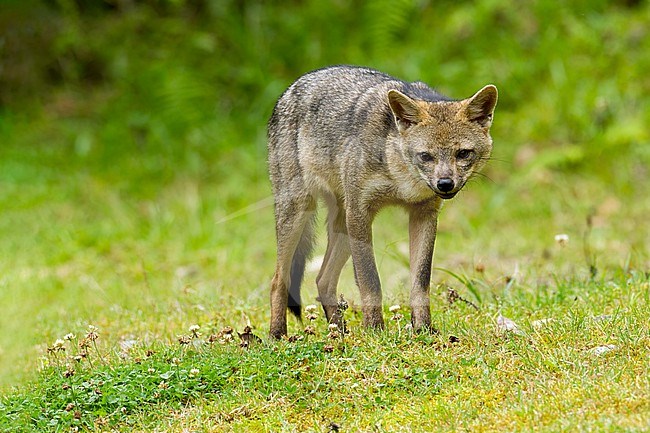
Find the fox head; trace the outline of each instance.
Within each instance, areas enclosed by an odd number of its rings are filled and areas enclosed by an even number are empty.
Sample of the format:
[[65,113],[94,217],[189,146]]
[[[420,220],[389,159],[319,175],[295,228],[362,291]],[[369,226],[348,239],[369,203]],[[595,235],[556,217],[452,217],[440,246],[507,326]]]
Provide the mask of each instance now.
[[497,89],[494,85],[487,85],[470,98],[458,101],[441,101],[433,102],[414,99],[396,90],[389,90],[388,95],[388,102],[398,130],[397,143],[404,162],[414,176],[421,178],[433,192],[443,199],[449,199],[455,196],[463,187],[469,178],[489,159],[492,148],[492,141],[489,132],[498,96]]

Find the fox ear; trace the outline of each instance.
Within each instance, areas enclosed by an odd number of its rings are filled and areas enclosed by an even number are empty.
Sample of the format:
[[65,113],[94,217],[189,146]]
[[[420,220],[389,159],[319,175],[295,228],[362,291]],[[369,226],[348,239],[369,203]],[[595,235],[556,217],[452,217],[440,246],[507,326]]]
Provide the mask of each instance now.
[[422,117],[421,110],[413,99],[396,90],[389,90],[388,95],[388,102],[395,119],[399,131],[402,132],[421,121]]
[[487,129],[491,126],[492,120],[493,112],[497,103],[498,95],[497,88],[493,85],[486,85],[473,96],[467,100],[467,104],[464,111],[468,120],[479,123],[483,128]]

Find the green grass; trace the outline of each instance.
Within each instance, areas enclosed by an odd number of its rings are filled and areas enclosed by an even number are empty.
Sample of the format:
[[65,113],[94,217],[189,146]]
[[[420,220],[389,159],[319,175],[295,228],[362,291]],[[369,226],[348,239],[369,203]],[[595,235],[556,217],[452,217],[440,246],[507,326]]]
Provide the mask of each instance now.
[[[442,302],[434,306],[440,335],[412,335],[404,318],[390,319],[386,333],[365,333],[360,327],[359,313],[349,312],[350,335],[332,339],[322,319],[315,320],[316,335],[304,335],[296,325],[292,331],[304,338],[296,342],[260,343],[241,349],[239,337],[224,341],[222,320],[209,314],[195,315],[193,301],[178,307],[202,325],[197,334],[184,330],[185,343],[143,343],[144,335],[136,335],[134,345],[120,351],[105,342],[102,332],[81,361],[69,360],[79,353],[85,329],[73,330],[77,336],[64,344],[65,350],[48,353],[38,382],[3,399],[2,410],[12,431],[67,430],[69,425],[92,429],[199,431],[328,431],[331,422],[346,430],[405,431],[489,431],[500,430],[645,431],[650,416],[648,367],[649,315],[648,276],[619,274],[607,281],[559,280],[549,300],[521,289],[499,306],[494,303],[481,304],[480,312],[459,303],[451,305]],[[501,331],[494,324],[498,310],[517,321],[524,336]],[[613,345],[615,349],[601,356],[593,354],[594,347]],[[553,318],[542,327],[533,326],[533,319]],[[566,292],[560,301],[557,293]]]
[[[331,431],[335,423],[344,431],[647,431],[650,424],[650,225],[650,150],[648,90],[650,2],[496,2],[485,0],[470,3],[367,0],[363,2],[301,3],[142,1],[128,10],[63,1],[48,6],[31,0],[9,3],[0,18],[0,62],[0,138],[0,431]],[[375,221],[375,250],[386,306],[401,304],[401,320],[389,320],[386,332],[374,334],[363,331],[351,264],[345,267],[338,289],[352,305],[346,314],[351,334],[332,340],[322,316],[313,323],[316,335],[304,335],[305,324],[290,319],[289,331],[298,341],[267,342],[268,291],[275,262],[272,200],[266,172],[265,122],[277,97],[296,76],[310,69],[336,63],[368,64],[409,80],[423,79],[453,97],[465,97],[491,81],[501,92],[493,129],[495,152],[484,173],[442,209],[434,262],[432,311],[439,335],[412,335],[407,327],[409,286],[407,217],[398,209],[386,209]],[[239,337],[222,342],[225,327],[241,332],[249,323],[263,342],[241,349]],[[309,270],[302,290],[307,303],[316,303],[315,270]],[[500,315],[516,322],[519,332],[504,332],[497,325]],[[79,346],[92,324],[100,336],[83,351]],[[321,226],[315,257],[325,253],[324,230]],[[71,332],[74,336],[55,351],[55,342]],[[568,234],[566,246],[553,240],[557,234]],[[466,302],[448,297],[450,287]],[[595,348],[614,347],[598,356]],[[199,337],[188,330],[200,324]]]
[[[436,248],[432,309],[439,336],[413,336],[406,327],[408,311],[400,322],[390,321],[386,333],[365,334],[357,310],[358,296],[348,264],[339,288],[353,306],[347,316],[352,332],[342,340],[330,341],[323,318],[314,323],[317,333],[295,342],[267,343],[242,349],[237,338],[225,344],[205,342],[228,325],[241,332],[247,323],[266,341],[268,286],[274,263],[272,209],[262,159],[248,163],[241,173],[233,174],[230,158],[212,168],[233,177],[207,181],[186,172],[158,185],[123,189],[80,167],[49,179],[42,173],[7,199],[3,222],[8,228],[2,246],[12,259],[3,265],[3,378],[6,391],[0,407],[6,431],[68,431],[71,426],[89,430],[150,431],[329,431],[332,421],[348,431],[497,431],[645,431],[650,420],[649,346],[650,330],[647,200],[636,200],[619,187],[607,189],[598,179],[556,172],[552,180],[531,175],[524,179],[475,183],[443,209]],[[387,305],[408,303],[407,231],[405,215],[396,208],[381,213],[375,225],[377,258]],[[89,324],[99,327],[99,338],[82,361],[73,360]],[[499,332],[495,321],[500,314],[514,320],[526,335]],[[182,346],[177,339],[198,323],[202,337]],[[60,352],[48,353],[54,342],[70,332],[77,336]],[[307,274],[304,299],[315,302],[314,271]],[[447,286],[479,307],[478,311],[464,302],[448,302]],[[13,160],[16,174],[37,164]],[[557,233],[568,233],[569,243],[562,247],[553,240]],[[304,326],[290,320],[290,334],[302,335]],[[593,348],[616,345],[613,351],[596,357]],[[549,318],[554,319],[538,330],[531,322]],[[500,163],[494,160],[491,172],[499,175]],[[322,232],[316,256],[324,252]],[[597,266],[596,277],[590,275],[589,265]]]

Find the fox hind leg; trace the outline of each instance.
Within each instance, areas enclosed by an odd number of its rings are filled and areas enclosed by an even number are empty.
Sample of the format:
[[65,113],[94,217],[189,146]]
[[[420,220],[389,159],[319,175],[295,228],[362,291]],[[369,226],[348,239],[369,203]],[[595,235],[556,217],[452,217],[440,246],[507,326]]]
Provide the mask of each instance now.
[[288,292],[288,308],[297,318],[301,319],[301,295],[300,291],[307,260],[311,257],[314,238],[314,226],[316,213],[312,211],[307,211],[307,221],[306,221],[291,263],[290,282]]
[[308,254],[311,249],[312,228],[316,207],[316,201],[312,195],[306,194],[296,197],[285,198],[282,193],[276,195],[276,203],[275,207],[276,221],[277,253],[277,261],[275,273],[271,285],[271,312],[270,335],[275,338],[280,338],[287,333],[287,322],[286,311],[289,307],[293,311],[300,311],[300,284]]
[[335,314],[337,307],[337,288],[338,282],[342,269],[350,256],[350,251],[349,242],[346,224],[345,211],[342,200],[338,199],[332,195],[325,195],[325,201],[328,207],[327,228],[328,242],[326,251],[321,268],[316,281],[320,301],[324,309],[327,320],[331,321]]

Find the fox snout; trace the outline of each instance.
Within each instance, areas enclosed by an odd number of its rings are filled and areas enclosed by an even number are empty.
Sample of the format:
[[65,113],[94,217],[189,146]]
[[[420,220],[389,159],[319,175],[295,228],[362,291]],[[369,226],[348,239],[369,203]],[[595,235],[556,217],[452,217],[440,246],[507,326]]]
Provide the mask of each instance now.
[[452,191],[454,188],[455,184],[453,180],[453,179],[446,177],[438,180],[436,184],[438,190],[444,193],[448,193]]
[[453,179],[449,177],[441,177],[436,180],[432,179],[428,182],[430,188],[439,196],[444,199],[451,199],[459,192],[462,187],[460,184]]

